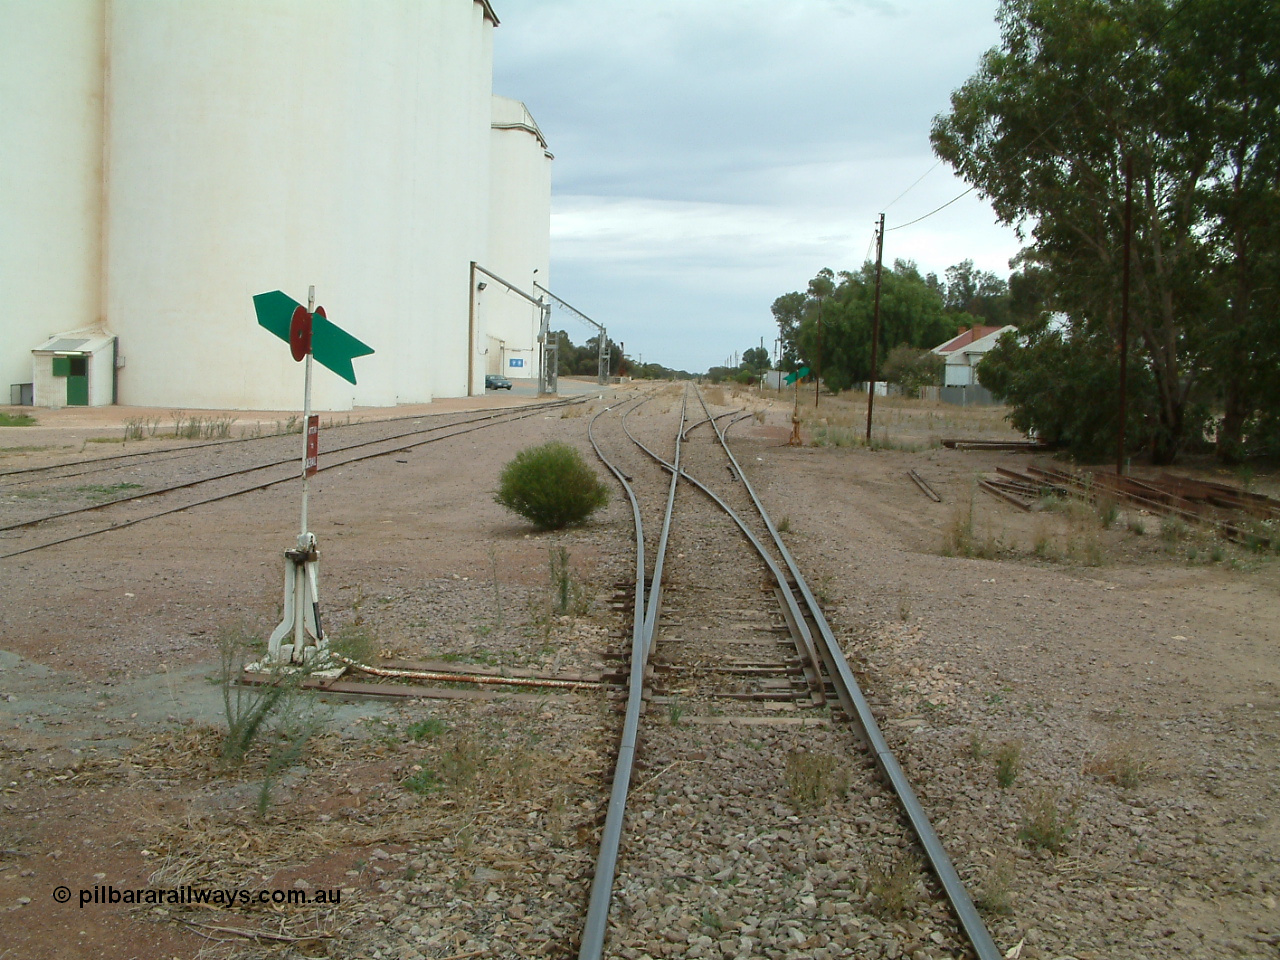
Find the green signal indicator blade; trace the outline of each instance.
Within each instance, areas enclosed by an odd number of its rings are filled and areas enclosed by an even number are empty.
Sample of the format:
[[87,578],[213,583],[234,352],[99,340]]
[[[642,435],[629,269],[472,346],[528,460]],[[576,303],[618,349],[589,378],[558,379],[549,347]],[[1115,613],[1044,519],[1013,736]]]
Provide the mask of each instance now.
[[[375,353],[373,349],[328,320],[320,309],[312,314],[312,355],[316,361],[354,385],[357,381],[351,359]],[[259,324],[286,343],[290,343],[290,329],[293,312],[301,305],[281,290],[254,295],[253,300]]]
[[312,347],[313,355],[317,361],[353,385],[357,383],[352,362],[352,358],[374,354],[373,349],[328,320],[318,311],[313,316]]
[[806,366],[804,366],[792,373],[787,375],[785,379],[785,383],[790,384],[794,383],[798,380],[806,376],[810,373],[810,369]]
[[263,327],[287,343],[290,339],[290,323],[294,311],[300,304],[281,291],[275,291],[254,295],[253,300],[259,325]]

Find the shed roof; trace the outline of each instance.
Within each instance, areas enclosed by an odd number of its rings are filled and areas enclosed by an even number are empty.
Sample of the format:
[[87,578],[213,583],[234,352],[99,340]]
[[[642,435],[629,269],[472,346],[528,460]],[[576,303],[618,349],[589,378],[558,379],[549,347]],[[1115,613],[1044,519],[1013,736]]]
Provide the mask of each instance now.
[[967,330],[963,330],[945,343],[933,348],[933,353],[952,353],[963,347],[967,347],[973,342],[1005,328],[1001,326],[985,326],[981,324],[975,324]]
[[975,325],[966,330],[962,331],[954,338],[932,349],[933,353],[943,355],[952,353],[992,334],[1002,331],[1007,327],[999,326]]
[[57,353],[92,354],[109,345],[115,338],[97,331],[73,331],[55,335],[34,349],[32,353]]

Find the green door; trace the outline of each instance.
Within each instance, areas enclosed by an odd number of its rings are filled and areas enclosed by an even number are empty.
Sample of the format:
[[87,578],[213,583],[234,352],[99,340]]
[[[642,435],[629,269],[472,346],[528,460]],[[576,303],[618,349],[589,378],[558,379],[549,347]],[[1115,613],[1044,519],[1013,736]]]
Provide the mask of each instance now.
[[87,406],[89,402],[89,389],[87,371],[87,357],[69,357],[69,368],[67,376],[67,397],[66,401],[68,406]]

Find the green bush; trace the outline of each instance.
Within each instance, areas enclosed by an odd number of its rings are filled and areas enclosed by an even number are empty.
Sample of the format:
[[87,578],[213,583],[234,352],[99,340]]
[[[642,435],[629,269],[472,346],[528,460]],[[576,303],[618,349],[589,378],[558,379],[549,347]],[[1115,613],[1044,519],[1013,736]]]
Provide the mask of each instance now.
[[576,449],[562,442],[551,442],[520,451],[502,470],[496,502],[521,515],[540,529],[556,529],[585,522],[590,515],[608,502],[608,490]]

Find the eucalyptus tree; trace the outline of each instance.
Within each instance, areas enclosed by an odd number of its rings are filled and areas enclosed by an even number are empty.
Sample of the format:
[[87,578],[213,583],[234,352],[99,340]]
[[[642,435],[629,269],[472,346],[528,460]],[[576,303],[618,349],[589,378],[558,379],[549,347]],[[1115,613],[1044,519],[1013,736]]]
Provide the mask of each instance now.
[[[842,390],[869,378],[875,272],[874,264],[866,263],[860,270],[835,272],[824,268],[810,283],[806,293],[791,293],[775,299],[773,309],[783,343],[784,367],[789,359],[792,366],[809,365],[816,371],[821,337],[821,378],[833,392]],[[902,343],[914,348],[932,348],[955,333],[957,321],[944,314],[942,288],[921,275],[914,262],[899,260],[883,273],[881,297],[881,354]]]
[[952,95],[950,112],[934,119],[933,148],[988,199],[1000,220],[1015,227],[1028,243],[1022,262],[1044,270],[1049,305],[1071,315],[1075,336],[1112,338],[1118,325],[1127,161],[1133,166],[1132,328],[1140,348],[1136,362],[1149,375],[1153,391],[1152,459],[1167,463],[1204,428],[1207,399],[1233,395],[1240,429],[1258,411],[1267,377],[1237,378],[1237,372],[1268,366],[1250,339],[1267,320],[1257,307],[1274,253],[1274,215],[1260,221],[1247,215],[1249,202],[1276,210],[1277,50],[1280,34],[1277,0],[1004,0],[997,15],[1003,44],[984,55],[977,73]]

